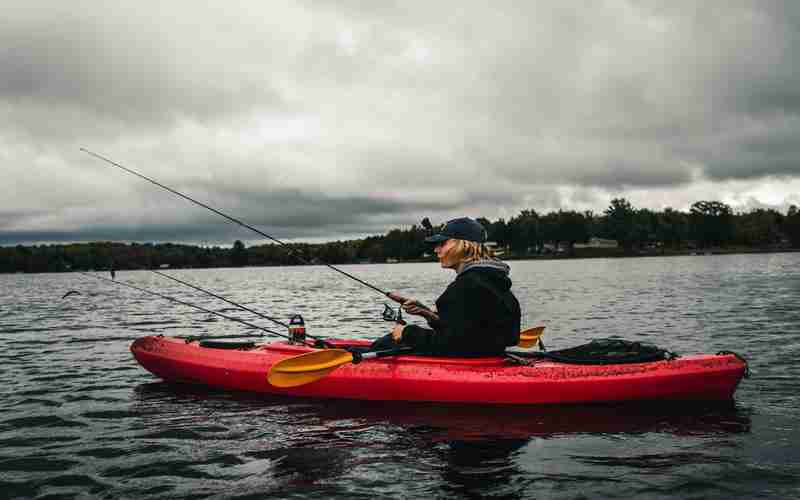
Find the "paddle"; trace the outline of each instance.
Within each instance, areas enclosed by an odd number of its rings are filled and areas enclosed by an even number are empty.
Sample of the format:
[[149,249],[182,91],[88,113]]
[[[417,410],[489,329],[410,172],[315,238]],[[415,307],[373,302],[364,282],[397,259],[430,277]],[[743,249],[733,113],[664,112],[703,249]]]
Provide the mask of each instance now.
[[[365,359],[385,357],[410,352],[413,348],[407,347],[395,349],[363,353],[353,352],[342,349],[329,349],[315,351],[284,359],[274,364],[270,369],[267,377],[270,384],[276,387],[286,388],[300,386],[321,379],[341,366],[350,363],[357,364]],[[544,325],[523,330],[520,334],[520,340],[517,346],[525,348],[534,347],[539,343],[544,331]]]
[[530,348],[539,345],[543,348],[543,344],[541,341],[541,336],[543,335],[545,326],[539,326],[523,330],[520,334],[520,338],[517,347]]
[[353,352],[342,349],[332,349],[315,351],[284,359],[274,364],[270,369],[267,377],[270,384],[276,387],[285,388],[300,386],[321,379],[341,366],[350,363],[357,364],[366,359],[384,357],[406,353],[412,351],[410,346],[396,349],[363,353]]

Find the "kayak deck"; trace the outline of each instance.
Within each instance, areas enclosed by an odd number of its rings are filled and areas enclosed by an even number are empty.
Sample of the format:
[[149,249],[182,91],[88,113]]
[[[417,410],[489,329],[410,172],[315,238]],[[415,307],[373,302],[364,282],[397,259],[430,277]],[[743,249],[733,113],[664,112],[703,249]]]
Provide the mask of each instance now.
[[[745,373],[746,364],[734,354],[684,356],[668,361],[610,365],[578,365],[538,360],[530,365],[521,365],[505,357],[454,358],[408,355],[379,358],[342,366],[318,381],[292,388],[278,388],[268,384],[267,374],[274,363],[284,358],[314,351],[309,347],[277,342],[239,349],[210,348],[178,338],[158,336],[139,338],[130,346],[134,357],[145,369],[166,381],[198,384],[221,389],[293,396],[386,401],[403,401],[522,405],[669,400],[696,400],[715,401],[730,400]],[[328,341],[337,346],[369,344],[365,341]]]

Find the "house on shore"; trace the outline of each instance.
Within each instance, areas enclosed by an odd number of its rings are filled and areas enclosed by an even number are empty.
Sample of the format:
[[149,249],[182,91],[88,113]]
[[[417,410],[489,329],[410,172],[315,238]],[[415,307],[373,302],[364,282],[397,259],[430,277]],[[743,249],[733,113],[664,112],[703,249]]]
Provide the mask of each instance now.
[[573,248],[616,248],[619,246],[616,240],[593,237],[586,243],[576,243]]

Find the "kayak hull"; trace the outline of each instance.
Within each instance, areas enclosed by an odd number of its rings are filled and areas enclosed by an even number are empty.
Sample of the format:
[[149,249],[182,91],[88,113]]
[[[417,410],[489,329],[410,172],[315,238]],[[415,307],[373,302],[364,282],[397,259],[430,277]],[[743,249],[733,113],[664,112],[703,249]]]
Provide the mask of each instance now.
[[[138,364],[165,381],[197,384],[220,389],[302,397],[352,399],[358,400],[527,405],[646,401],[689,400],[718,401],[731,400],[746,370],[746,364],[733,354],[684,356],[670,361],[612,365],[575,365],[539,360],[531,365],[522,365],[501,357],[463,359],[408,355],[366,360],[357,365],[349,364],[342,366],[320,380],[294,388],[278,388],[269,384],[267,377],[270,367],[279,360],[313,351],[311,348],[280,342],[268,343],[244,350],[207,348],[178,338],[152,336],[137,339],[130,348]],[[366,342],[340,341],[341,345],[366,344]]]

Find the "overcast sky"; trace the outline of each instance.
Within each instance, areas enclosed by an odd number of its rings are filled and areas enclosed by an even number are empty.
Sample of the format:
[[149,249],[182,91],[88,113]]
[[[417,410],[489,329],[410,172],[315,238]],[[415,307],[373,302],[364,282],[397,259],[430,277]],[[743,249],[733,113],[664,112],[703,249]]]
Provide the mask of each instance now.
[[687,208],[697,200],[720,200],[740,210],[767,206],[784,212],[800,199],[800,1],[684,1],[407,1],[219,2],[215,8],[199,2],[0,1],[0,244],[94,240],[230,243],[236,238],[258,244],[259,236],[80,151],[83,146],[285,240],[335,240],[407,227],[428,215],[435,224],[460,215],[510,218],[526,207],[545,212],[561,209],[604,211],[613,197],[627,197],[636,208]]

